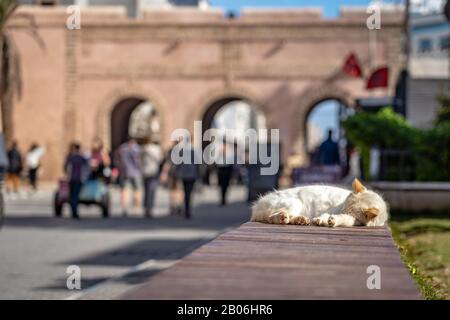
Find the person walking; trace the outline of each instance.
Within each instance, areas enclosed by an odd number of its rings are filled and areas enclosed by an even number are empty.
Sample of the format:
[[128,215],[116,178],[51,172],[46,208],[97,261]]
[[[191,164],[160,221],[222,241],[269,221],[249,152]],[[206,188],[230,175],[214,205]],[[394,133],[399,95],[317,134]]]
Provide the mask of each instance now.
[[219,148],[219,152],[218,154],[220,158],[216,165],[217,167],[218,179],[218,183],[220,187],[221,193],[221,206],[226,206],[226,199],[227,193],[233,173],[234,169],[234,155],[233,146],[231,146],[224,140],[222,144]]
[[17,141],[13,141],[10,148],[7,153],[8,159],[9,164],[7,172],[7,191],[12,191],[17,194],[19,193],[20,185],[21,173],[23,169],[23,163],[22,156],[19,150]]
[[30,192],[37,192],[37,187],[38,171],[41,165],[40,160],[45,153],[45,149],[41,147],[36,143],[33,143],[30,147],[29,151],[26,155],[26,165],[28,172],[28,178],[30,186]]
[[158,186],[159,177],[161,164],[163,160],[163,153],[161,148],[159,144],[149,138],[146,138],[144,144],[142,147],[141,156],[141,166],[143,178],[144,192],[144,197],[143,201],[144,213],[146,217],[151,218],[153,213],[154,201],[156,190]]
[[107,172],[111,164],[111,160],[107,149],[103,145],[101,138],[95,137],[92,143],[91,151],[89,155],[90,179],[106,178]]
[[[184,194],[184,210],[185,218],[190,219],[191,217],[191,199],[195,184],[196,181],[200,176],[199,156],[198,152],[191,145],[189,141],[182,149],[182,153],[187,152],[189,155],[189,161],[184,161],[181,163],[176,165],[176,175],[182,182]],[[184,159],[184,154],[180,156]]]
[[169,191],[169,197],[170,215],[178,215],[182,213],[183,199],[183,193],[181,189],[181,182],[176,173],[176,167],[172,161],[171,156],[172,151],[175,146],[178,142],[174,142],[173,146],[168,150],[165,156],[163,165],[161,171],[160,182],[168,187]]
[[5,145],[5,141],[3,133],[0,132],[0,227],[1,229],[4,219],[4,202],[3,191],[5,172],[7,171],[8,165],[8,160],[7,151]]
[[88,175],[88,167],[87,160],[82,156],[81,151],[81,147],[79,143],[74,143],[71,145],[71,149],[66,159],[64,167],[69,181],[69,201],[71,209],[72,217],[75,219],[79,219],[78,211],[79,197],[83,183],[87,179]]
[[117,162],[119,169],[119,176],[120,174],[119,182],[121,190],[121,207],[123,216],[128,216],[129,198],[128,186],[132,189],[132,194],[134,210],[138,210],[140,203],[141,195],[140,191],[141,187],[141,181],[142,177],[140,159],[141,148],[134,139],[130,138],[127,142],[123,143],[119,148],[117,155],[118,155]]

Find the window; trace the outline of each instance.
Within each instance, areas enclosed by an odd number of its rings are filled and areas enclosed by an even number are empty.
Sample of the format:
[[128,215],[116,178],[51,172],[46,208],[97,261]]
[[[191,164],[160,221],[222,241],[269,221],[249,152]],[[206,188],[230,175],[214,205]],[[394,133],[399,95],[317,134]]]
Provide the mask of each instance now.
[[439,47],[441,51],[445,51],[449,49],[449,36],[443,36],[445,37],[441,37],[439,41]]
[[432,51],[432,43],[431,39],[427,38],[424,38],[419,40],[419,45],[418,52],[421,53],[427,53]]

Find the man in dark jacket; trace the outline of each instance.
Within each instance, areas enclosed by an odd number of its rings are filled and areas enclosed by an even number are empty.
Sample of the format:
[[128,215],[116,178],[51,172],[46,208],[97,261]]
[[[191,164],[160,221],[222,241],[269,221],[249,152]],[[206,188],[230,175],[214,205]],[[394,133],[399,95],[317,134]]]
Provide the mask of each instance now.
[[81,147],[79,143],[74,143],[72,151],[68,156],[65,163],[65,170],[67,175],[69,179],[69,199],[72,215],[73,218],[78,219],[78,210],[79,197],[83,183],[86,179],[88,175],[88,169],[87,160],[82,156],[80,151]]
[[185,214],[185,218],[190,219],[191,217],[191,198],[194,187],[196,181],[200,176],[200,165],[199,165],[201,157],[199,151],[195,149],[188,142],[182,150],[182,153],[186,152],[189,156],[189,160],[176,165],[175,169],[177,178],[181,180],[183,184]]

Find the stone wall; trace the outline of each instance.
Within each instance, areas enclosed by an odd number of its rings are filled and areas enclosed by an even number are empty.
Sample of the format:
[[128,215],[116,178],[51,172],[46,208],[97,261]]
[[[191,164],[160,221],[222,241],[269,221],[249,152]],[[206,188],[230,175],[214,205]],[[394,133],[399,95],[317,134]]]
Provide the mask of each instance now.
[[374,182],[370,184],[373,189],[381,193],[384,199],[388,202],[391,209],[396,209],[414,212],[414,211],[429,210],[450,210],[450,183],[440,182]]

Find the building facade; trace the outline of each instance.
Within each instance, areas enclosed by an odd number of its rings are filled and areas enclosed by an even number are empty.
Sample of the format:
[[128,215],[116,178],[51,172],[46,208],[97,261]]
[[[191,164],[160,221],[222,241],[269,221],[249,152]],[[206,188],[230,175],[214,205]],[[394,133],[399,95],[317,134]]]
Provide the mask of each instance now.
[[450,24],[442,13],[425,11],[421,13],[417,12],[411,13],[409,30],[410,38],[409,77],[407,95],[407,118],[414,126],[421,127],[431,127],[436,117],[437,111],[440,107],[436,97],[440,94],[450,94],[450,53],[449,49],[450,29]]
[[85,7],[88,6],[121,6],[125,8],[128,16],[131,17],[137,17],[142,10],[146,8],[165,8],[169,9],[175,7],[196,7],[200,9],[205,9],[209,7],[209,3],[208,0],[19,0],[19,4],[28,5],[53,6],[62,5],[68,6],[69,5],[76,5]]
[[[369,31],[366,26],[366,10],[342,10],[339,18],[332,20],[323,19],[320,10],[244,10],[239,18],[228,19],[221,10],[175,9],[142,9],[137,20],[129,18],[124,7],[84,7],[81,11],[81,29],[70,30],[66,26],[68,15],[64,6],[22,6],[18,12],[33,15],[45,47],[41,47],[24,29],[26,22],[18,15],[10,20],[9,27],[20,55],[22,75],[22,95],[15,98],[12,115],[12,137],[18,140],[23,148],[36,141],[48,149],[43,164],[45,178],[55,178],[61,175],[62,163],[70,141],[79,140],[87,147],[95,136],[101,137],[107,146],[114,148],[126,138],[130,115],[135,107],[145,101],[150,102],[158,114],[162,144],[167,148],[171,142],[171,133],[178,128],[186,128],[192,131],[194,120],[203,121],[203,130],[211,125],[212,118],[223,105],[231,101],[240,100],[258,107],[265,116],[267,128],[280,129],[283,157],[293,154],[305,155],[306,117],[315,105],[326,99],[335,99],[352,108],[356,98],[368,96],[365,78],[354,78],[343,75],[341,69],[345,59],[351,51],[357,54],[365,74],[369,74]],[[394,95],[396,79],[405,62],[401,49],[403,17],[401,12],[383,12],[382,31],[377,33],[376,54],[371,53],[371,65],[387,65],[390,69],[389,87],[381,93]]]

